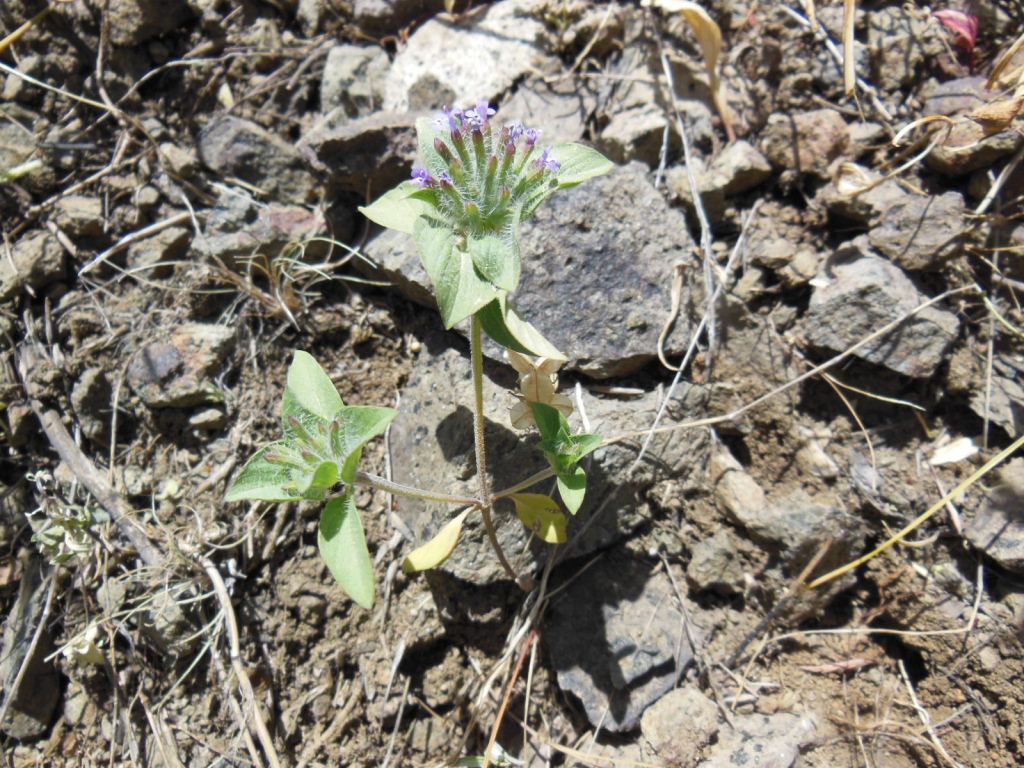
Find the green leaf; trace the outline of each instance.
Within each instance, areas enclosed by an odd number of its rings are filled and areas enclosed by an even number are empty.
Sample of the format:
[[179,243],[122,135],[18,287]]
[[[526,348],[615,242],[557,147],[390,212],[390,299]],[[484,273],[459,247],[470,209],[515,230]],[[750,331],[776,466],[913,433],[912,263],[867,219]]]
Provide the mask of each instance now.
[[323,461],[310,473],[308,485],[303,491],[303,498],[307,500],[320,500],[326,497],[327,493],[338,483],[339,477],[338,465],[333,461]]
[[474,265],[481,276],[498,288],[510,292],[515,291],[519,284],[521,264],[518,246],[514,240],[491,234],[479,236],[469,236],[467,240],[467,248]]
[[407,555],[403,562],[403,569],[407,574],[435,568],[449,558],[458,542],[465,519],[472,510],[471,508],[466,510],[449,522],[430,540]]
[[434,211],[434,206],[428,201],[415,195],[421,188],[412,181],[405,181],[388,191],[370,205],[358,207],[361,213],[376,224],[408,234],[413,234],[415,222],[422,216],[430,214]]
[[577,466],[570,472],[557,474],[556,485],[562,500],[570,514],[575,515],[581,507],[584,500],[587,480],[586,474],[582,467]]
[[561,432],[568,434],[569,429],[567,420],[563,414],[552,406],[534,401],[531,406],[535,421],[543,441],[552,444],[557,442]]
[[351,493],[329,500],[323,511],[318,532],[318,544],[321,556],[340,586],[357,603],[368,610],[372,607],[375,595],[373,568],[360,519]]
[[550,155],[561,164],[557,176],[559,189],[574,186],[587,180],[610,172],[614,167],[613,163],[595,149],[576,143],[557,144],[550,150]]
[[287,388],[301,408],[322,419],[330,421],[340,411],[344,404],[331,379],[310,354],[297,349],[287,375]]
[[449,329],[457,323],[473,314],[498,297],[499,291],[478,274],[468,252],[458,247],[455,235],[450,225],[433,217],[425,216],[417,220],[414,230],[414,234],[424,266],[435,288],[437,302],[445,328]]
[[509,495],[515,505],[517,515],[526,527],[547,543],[559,544],[567,542],[566,519],[555,501],[548,496],[541,494],[523,493]]
[[564,361],[568,358],[561,352],[527,321],[523,320],[511,306],[506,296],[500,294],[496,301],[489,303],[479,312],[478,317],[484,330],[490,338],[502,346],[524,354],[560,361]]
[[276,450],[281,451],[285,444],[277,441],[261,449],[249,459],[226,493],[225,500],[229,502],[242,500],[275,501],[279,502],[300,500],[302,496],[294,486],[292,471],[288,466],[267,461],[265,457]]

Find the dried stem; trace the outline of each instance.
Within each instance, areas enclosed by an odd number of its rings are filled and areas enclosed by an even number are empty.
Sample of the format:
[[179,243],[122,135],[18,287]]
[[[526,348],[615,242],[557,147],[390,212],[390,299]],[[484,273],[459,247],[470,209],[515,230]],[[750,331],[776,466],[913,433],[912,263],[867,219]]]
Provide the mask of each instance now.
[[425,490],[395,482],[370,473],[357,472],[355,480],[356,485],[368,486],[394,495],[420,499],[426,501],[434,501],[446,504],[461,505],[481,506],[482,502],[478,499]]

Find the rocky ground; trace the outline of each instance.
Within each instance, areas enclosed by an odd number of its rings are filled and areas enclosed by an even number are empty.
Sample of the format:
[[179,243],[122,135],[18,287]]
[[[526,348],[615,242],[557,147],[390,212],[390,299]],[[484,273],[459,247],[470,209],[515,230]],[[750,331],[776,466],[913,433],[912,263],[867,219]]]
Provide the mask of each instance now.
[[[0,650],[0,724],[8,765],[301,766],[474,766],[492,737],[507,756],[491,764],[537,766],[1015,766],[1024,763],[1024,458],[1011,458],[949,498],[920,528],[866,563],[810,590],[806,585],[884,543],[1019,438],[1024,420],[1023,124],[1005,92],[985,81],[1024,25],[1024,10],[1014,0],[980,0],[948,7],[883,1],[859,3],[854,26],[857,99],[844,95],[840,5],[820,3],[812,25],[806,3],[713,0],[704,6],[723,32],[720,111],[695,36],[679,12],[629,3],[535,0],[445,5],[441,0],[71,0],[57,3],[0,52],[0,178],[3,447],[0,472],[0,602],[7,617]],[[533,541],[509,510],[499,509],[499,537],[518,568],[539,578],[529,595],[505,580],[474,517],[451,561],[423,578],[404,575],[400,560],[446,521],[446,509],[363,490],[358,497],[380,585],[377,606],[367,613],[345,599],[316,554],[317,505],[224,504],[224,489],[254,448],[272,439],[291,350],[308,349],[331,375],[346,402],[400,408],[390,433],[367,449],[367,467],[398,481],[475,492],[467,341],[443,330],[410,238],[374,228],[355,209],[408,176],[415,154],[414,119],[447,104],[472,104],[485,97],[498,107],[497,119],[542,127],[545,141],[587,141],[617,163],[611,174],[555,196],[525,229],[520,310],[572,358],[559,376],[580,424],[617,440],[592,456],[588,499],[558,549]],[[488,432],[494,486],[507,487],[543,466],[529,436],[509,424],[515,373],[496,353],[486,361]],[[45,7],[34,0],[7,0],[0,9],[0,37],[13,32]]]

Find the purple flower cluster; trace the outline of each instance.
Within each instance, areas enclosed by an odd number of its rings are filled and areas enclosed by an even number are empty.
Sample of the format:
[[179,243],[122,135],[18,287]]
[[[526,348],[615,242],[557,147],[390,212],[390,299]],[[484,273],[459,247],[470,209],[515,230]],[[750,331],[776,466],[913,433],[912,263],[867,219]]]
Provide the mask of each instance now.
[[423,165],[413,168],[412,181],[423,190],[432,190],[439,209],[462,228],[477,230],[499,230],[505,227],[512,211],[518,210],[542,187],[556,185],[560,164],[551,154],[551,147],[538,151],[536,147],[541,132],[517,121],[500,128],[493,127],[491,119],[497,112],[486,100],[481,100],[474,107],[463,109],[444,108],[434,119],[433,152],[424,149]]

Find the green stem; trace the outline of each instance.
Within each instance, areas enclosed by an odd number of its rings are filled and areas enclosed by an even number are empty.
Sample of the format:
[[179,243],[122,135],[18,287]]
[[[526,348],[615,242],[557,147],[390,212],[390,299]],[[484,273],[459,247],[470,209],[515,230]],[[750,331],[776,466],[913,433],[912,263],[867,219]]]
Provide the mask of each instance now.
[[474,314],[471,320],[471,360],[474,391],[474,432],[477,472],[480,484],[481,511],[488,538],[503,568],[513,581],[519,582],[514,570],[508,561],[499,543],[491,514],[493,504],[486,467],[486,454],[484,436],[483,381],[482,330],[478,316]]
[[396,495],[424,500],[457,505],[481,506],[481,501],[477,499],[425,490],[394,482],[372,474],[357,471],[355,485],[367,486]]
[[542,481],[553,477],[556,473],[552,468],[548,468],[541,470],[516,484],[507,488],[493,493],[492,500],[496,501],[526,489]]

